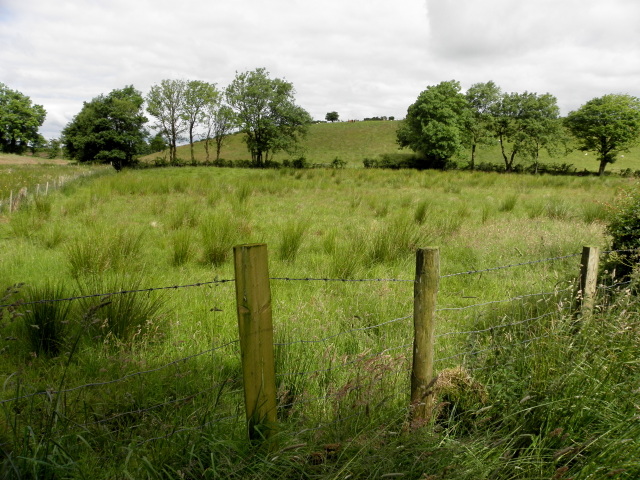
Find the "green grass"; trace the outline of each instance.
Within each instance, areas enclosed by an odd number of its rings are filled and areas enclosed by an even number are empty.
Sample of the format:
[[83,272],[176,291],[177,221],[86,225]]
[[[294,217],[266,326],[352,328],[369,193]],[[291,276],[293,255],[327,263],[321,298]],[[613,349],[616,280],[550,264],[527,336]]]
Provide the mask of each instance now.
[[[401,473],[407,478],[551,478],[567,467],[566,478],[600,478],[621,468],[620,479],[638,476],[637,395],[638,304],[635,294],[600,299],[596,317],[577,326],[570,314],[572,282],[578,272],[579,256],[532,264],[541,259],[579,253],[583,245],[608,246],[603,223],[619,189],[637,187],[633,180],[622,178],[527,176],[472,172],[347,170],[250,170],[184,167],[121,172],[71,183],[47,202],[0,218],[0,277],[8,290],[0,304],[12,303],[22,291],[39,291],[52,279],[74,297],[66,320],[72,331],[86,332],[72,349],[67,342],[57,354],[31,356],[18,309],[1,308],[0,400],[23,397],[0,405],[1,476],[8,478],[340,478],[376,478]],[[238,243],[268,244],[270,276],[279,278],[386,279],[408,280],[367,282],[272,280],[271,286],[276,346],[280,430],[272,452],[253,448],[246,440],[233,282],[211,283],[234,278],[230,247]],[[437,372],[463,371],[447,390],[442,387],[437,424],[424,428],[407,422],[416,247],[440,245],[442,275],[522,263],[516,267],[440,279],[437,350]],[[189,287],[106,296],[92,294],[185,285]],[[558,292],[509,302],[487,303],[540,292]],[[68,388],[64,396],[45,393]]]
[[[308,136],[301,144],[303,153],[310,165],[319,164],[330,165],[335,158],[345,161],[348,167],[363,167],[363,162],[366,158],[377,159],[381,155],[402,156],[411,157],[412,151],[405,149],[399,149],[396,140],[396,132],[399,121],[359,121],[354,122],[320,123],[311,125]],[[581,172],[585,170],[596,174],[599,164],[592,152],[583,152],[575,150],[566,156],[549,157],[545,151],[541,152],[539,162],[546,164],[571,164],[573,171]],[[620,155],[615,163],[607,166],[607,172],[618,172],[628,169],[632,171],[640,170],[640,147],[635,147],[630,151]],[[233,161],[250,159],[241,135],[233,135],[222,149],[221,158]],[[486,163],[505,166],[498,144],[487,146],[478,146],[476,164]],[[204,161],[206,157],[202,141],[195,144],[195,157],[197,161]],[[190,158],[189,145],[178,148],[178,157],[187,162]],[[466,166],[470,159],[470,152],[464,152],[456,161],[459,166]],[[280,161],[297,158],[298,154],[293,156],[280,152],[274,156],[274,160]],[[532,162],[526,158],[516,157],[516,165],[530,166]],[[152,160],[163,154],[156,154],[145,157],[145,161]]]

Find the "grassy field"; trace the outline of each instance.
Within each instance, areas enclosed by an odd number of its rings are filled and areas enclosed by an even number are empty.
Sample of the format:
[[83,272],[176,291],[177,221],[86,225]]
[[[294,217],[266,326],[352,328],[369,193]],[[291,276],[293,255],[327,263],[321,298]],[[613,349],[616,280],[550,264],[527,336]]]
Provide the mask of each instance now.
[[[0,274],[6,290],[2,300],[2,384],[0,436],[3,478],[594,478],[636,478],[640,470],[636,403],[640,375],[635,358],[638,346],[637,298],[632,295],[600,300],[595,318],[577,323],[569,313],[582,245],[608,246],[603,223],[619,190],[638,187],[632,179],[517,175],[465,172],[345,170],[251,170],[185,167],[121,172],[79,178],[45,197],[34,197],[18,211],[0,216]],[[233,284],[232,245],[264,241],[269,247],[276,346],[279,432],[271,450],[253,448],[246,440]],[[415,248],[439,245],[442,259],[437,334],[437,370],[441,375],[438,420],[431,426],[408,423]],[[18,300],[31,302],[23,307],[8,307]],[[53,298],[74,300],[38,303]]]
[[[396,142],[396,131],[399,121],[360,121],[354,122],[322,123],[311,125],[308,136],[302,145],[302,153],[310,164],[329,164],[336,158],[346,161],[349,167],[362,167],[364,158],[377,159],[381,154],[409,156],[413,153],[409,150],[399,149]],[[565,163],[573,165],[577,171],[586,170],[597,173],[599,165],[592,152],[586,154],[576,150],[565,156],[549,157],[545,151],[541,153],[540,162],[561,164]],[[221,153],[221,158],[232,161],[243,160],[250,158],[240,135],[233,135]],[[635,147],[629,152],[622,154],[614,164],[607,166],[607,171],[616,172],[627,169],[640,170],[640,147]],[[488,163],[504,165],[498,144],[493,146],[479,146],[476,163]],[[198,161],[204,161],[206,157],[202,141],[195,144],[195,156]],[[178,148],[178,156],[185,161],[190,161],[189,145]],[[469,164],[470,152],[457,159],[457,163],[462,166]],[[292,159],[290,155],[279,153],[273,158],[277,161]],[[515,164],[531,165],[531,161],[520,157]],[[146,162],[163,155],[155,154],[146,157]]]

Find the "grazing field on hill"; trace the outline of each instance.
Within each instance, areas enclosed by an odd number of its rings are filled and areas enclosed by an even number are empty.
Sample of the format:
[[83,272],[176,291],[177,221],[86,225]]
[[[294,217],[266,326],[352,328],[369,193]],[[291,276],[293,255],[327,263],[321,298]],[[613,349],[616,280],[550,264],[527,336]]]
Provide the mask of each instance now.
[[[633,295],[603,298],[592,321],[575,319],[570,312],[582,245],[608,246],[604,225],[619,190],[638,187],[631,178],[513,175],[475,172],[391,171],[362,169],[256,170],[184,167],[136,170],[79,179],[45,197],[36,198],[11,214],[0,212],[0,306],[0,385],[2,475],[8,478],[380,478],[386,475],[416,478],[552,478],[559,470],[577,478],[597,478],[622,468],[632,479],[639,469],[637,405],[637,304]],[[268,244],[274,321],[279,424],[276,444],[270,450],[254,448],[246,441],[231,248],[240,243]],[[436,424],[429,426],[408,422],[415,250],[423,246],[440,246],[441,274],[436,345],[439,405]]]
[[[290,155],[281,152],[275,155],[274,159],[279,162],[287,159],[292,160],[303,154],[310,165],[317,164],[329,164],[336,158],[347,162],[347,166],[361,168],[365,159],[378,159],[380,155],[411,156],[412,152],[406,149],[399,149],[396,140],[396,132],[399,121],[359,121],[355,122],[321,123],[311,125],[308,136],[301,144],[302,149],[299,155]],[[541,152],[540,163],[571,164],[578,171],[598,172],[598,163],[592,152],[586,153],[575,150],[565,156],[549,157],[545,151]],[[221,152],[221,159],[232,161],[245,160],[250,158],[241,135],[233,135],[228,139],[228,143]],[[622,154],[614,164],[606,166],[608,172],[617,172],[627,169],[640,171],[640,147],[635,147],[630,152]],[[498,144],[478,147],[476,163],[487,163],[504,165]],[[197,161],[204,161],[206,157],[203,142],[198,142],[195,146],[195,156]],[[178,157],[187,162],[190,158],[189,146],[178,147]],[[465,152],[455,161],[462,167],[468,164],[470,159],[470,152]],[[532,164],[531,159],[519,158],[515,162],[526,167]],[[144,157],[143,161],[150,161],[164,154],[155,154]]]

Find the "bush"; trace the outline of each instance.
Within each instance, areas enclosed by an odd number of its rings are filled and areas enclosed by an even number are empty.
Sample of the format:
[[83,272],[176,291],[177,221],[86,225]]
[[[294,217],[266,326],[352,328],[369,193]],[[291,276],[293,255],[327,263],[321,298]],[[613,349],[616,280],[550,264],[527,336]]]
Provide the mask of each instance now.
[[615,269],[616,276],[621,277],[627,277],[632,273],[634,269],[638,270],[638,262],[640,259],[640,192],[637,187],[635,189],[626,191],[622,194],[613,210],[607,229],[612,238],[611,247],[615,252],[611,256],[607,268],[611,270]]

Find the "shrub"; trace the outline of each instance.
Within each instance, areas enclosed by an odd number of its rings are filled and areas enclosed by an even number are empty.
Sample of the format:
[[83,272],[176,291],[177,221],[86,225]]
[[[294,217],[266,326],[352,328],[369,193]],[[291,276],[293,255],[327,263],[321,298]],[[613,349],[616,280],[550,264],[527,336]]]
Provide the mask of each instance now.
[[626,277],[631,274],[634,269],[638,269],[638,262],[640,258],[640,193],[637,188],[623,192],[613,210],[609,223],[607,227],[607,232],[612,236],[611,249],[617,251],[611,256],[607,267],[610,269],[615,269],[617,276]]

